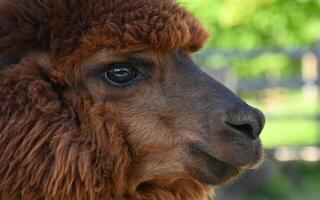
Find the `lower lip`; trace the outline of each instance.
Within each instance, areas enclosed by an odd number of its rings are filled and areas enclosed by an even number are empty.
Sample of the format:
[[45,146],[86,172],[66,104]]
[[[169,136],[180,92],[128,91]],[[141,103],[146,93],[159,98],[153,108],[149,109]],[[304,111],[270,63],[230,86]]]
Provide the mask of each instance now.
[[253,145],[254,149],[254,157],[250,164],[246,167],[243,168],[245,169],[256,169],[260,164],[262,159],[261,159],[263,156],[263,149],[261,143],[261,142],[262,141],[259,140],[255,141]]
[[213,157],[204,151],[199,148],[195,145],[193,145],[192,150],[196,155],[200,155],[206,163],[207,169],[211,174],[212,175],[204,175],[207,173],[202,173],[200,172],[196,173],[202,182],[209,185],[220,185],[226,182],[227,182],[233,178],[238,176],[240,174],[241,170],[240,168],[232,167],[234,166],[228,164]]
[[192,151],[196,154],[199,154],[206,155],[207,158],[211,158],[211,160],[215,160],[216,162],[220,162],[221,164],[228,165],[236,169],[250,169],[255,168],[258,166],[259,166],[260,161],[263,156],[263,151],[260,140],[256,140],[252,145],[253,151],[251,155],[252,156],[250,160],[247,162],[240,165],[231,164],[233,163],[231,161],[229,162],[225,160],[215,156],[209,153],[208,152],[206,149],[196,144],[192,144],[191,147]]
[[224,160],[220,160],[213,156],[208,153],[197,145],[195,144],[191,146],[191,151],[198,155],[202,155],[203,158],[204,156],[208,166],[209,167],[211,168],[217,166],[219,167],[222,166],[232,169],[231,168],[239,170],[240,168],[234,166],[228,163],[223,161]]

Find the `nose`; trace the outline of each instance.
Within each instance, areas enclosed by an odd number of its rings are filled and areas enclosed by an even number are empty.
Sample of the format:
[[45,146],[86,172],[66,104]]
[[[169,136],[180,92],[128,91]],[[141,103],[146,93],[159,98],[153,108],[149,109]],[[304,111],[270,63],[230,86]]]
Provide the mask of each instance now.
[[236,109],[236,111],[230,111],[227,115],[225,122],[227,129],[238,134],[240,134],[249,138],[252,140],[256,140],[260,135],[264,126],[265,122],[265,118],[262,112],[259,110],[246,105],[244,106],[240,106],[242,107]]

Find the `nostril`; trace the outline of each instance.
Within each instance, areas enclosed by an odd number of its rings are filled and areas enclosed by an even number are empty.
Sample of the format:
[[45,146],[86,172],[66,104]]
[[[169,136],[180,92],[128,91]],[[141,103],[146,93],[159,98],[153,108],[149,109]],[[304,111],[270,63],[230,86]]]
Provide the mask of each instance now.
[[237,106],[236,109],[231,109],[227,111],[223,121],[225,128],[235,134],[244,136],[250,140],[254,140],[258,139],[261,133],[264,126],[265,120],[263,113],[259,110],[245,104],[241,106]]
[[233,124],[229,122],[225,122],[229,127],[235,131],[244,135],[248,137],[253,140],[257,139],[258,136],[255,133],[254,129],[251,124],[243,124],[239,125]]

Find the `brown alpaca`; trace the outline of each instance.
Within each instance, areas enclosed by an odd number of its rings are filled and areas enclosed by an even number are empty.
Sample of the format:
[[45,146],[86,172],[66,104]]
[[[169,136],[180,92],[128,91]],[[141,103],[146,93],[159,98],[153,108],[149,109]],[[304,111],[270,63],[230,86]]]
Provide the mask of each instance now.
[[208,36],[201,24],[188,12],[170,0],[0,0],[0,54],[12,55],[18,63],[9,65],[0,72],[0,200],[191,200],[205,200],[213,194],[213,187],[229,181],[244,169],[256,166],[262,156],[262,148],[259,138],[264,122],[261,112],[249,106],[227,89],[204,73],[192,62],[191,54],[203,46]]

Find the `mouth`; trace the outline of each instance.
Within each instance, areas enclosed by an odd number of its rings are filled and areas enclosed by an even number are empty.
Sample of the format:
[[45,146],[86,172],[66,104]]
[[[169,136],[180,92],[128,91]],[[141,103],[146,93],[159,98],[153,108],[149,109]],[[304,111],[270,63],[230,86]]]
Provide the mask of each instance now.
[[234,177],[238,176],[241,172],[241,168],[239,168],[235,167],[212,156],[205,151],[201,149],[198,145],[194,144],[192,144],[190,149],[193,154],[196,155],[197,159],[201,165],[202,166],[201,169],[193,169],[192,172],[195,177],[196,178],[201,182],[205,184],[212,185],[220,185],[230,180]]
[[243,170],[248,169],[256,168],[259,164],[261,159],[261,146],[257,143],[254,148],[255,148],[254,153],[254,158],[247,163],[240,166],[231,163],[218,158],[214,156],[207,151],[199,145],[195,144],[190,144],[190,150],[193,155],[195,155],[199,167],[192,170],[195,177],[196,178],[203,183],[206,184],[215,186],[216,185],[221,185],[227,183],[240,175]]

